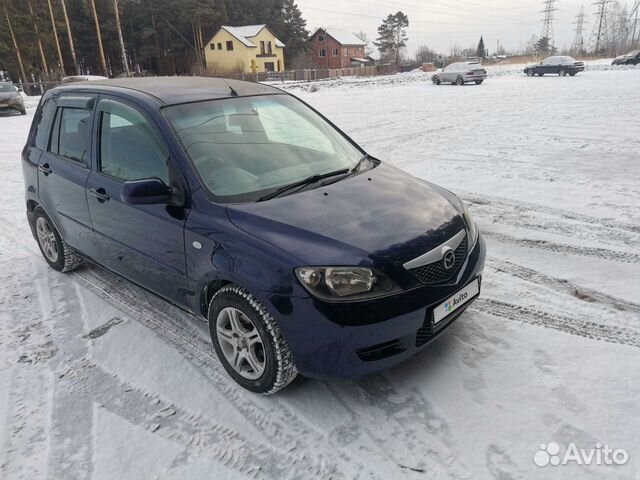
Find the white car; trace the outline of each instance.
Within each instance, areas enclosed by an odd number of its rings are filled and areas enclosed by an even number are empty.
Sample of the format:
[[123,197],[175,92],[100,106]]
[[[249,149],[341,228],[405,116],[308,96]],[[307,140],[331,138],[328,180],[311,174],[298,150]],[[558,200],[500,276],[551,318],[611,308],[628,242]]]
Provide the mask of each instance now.
[[439,85],[442,83],[448,83],[460,85],[473,82],[480,86],[487,77],[487,73],[480,63],[476,62],[456,62],[447,66],[440,72],[433,75],[432,80],[435,85]]
[[103,76],[91,75],[76,75],[72,76],[69,76],[62,78],[61,83],[64,84],[80,82],[86,81],[90,81],[107,80],[108,78]]

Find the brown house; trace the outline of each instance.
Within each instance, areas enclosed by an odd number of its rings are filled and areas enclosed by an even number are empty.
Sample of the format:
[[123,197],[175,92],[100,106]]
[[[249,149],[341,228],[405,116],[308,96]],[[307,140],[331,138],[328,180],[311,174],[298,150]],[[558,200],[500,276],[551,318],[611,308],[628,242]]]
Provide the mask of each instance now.
[[312,53],[315,65],[319,68],[339,69],[366,64],[368,61],[365,57],[365,43],[352,33],[347,31],[333,28],[321,29],[316,31],[310,38],[309,42],[309,46]]

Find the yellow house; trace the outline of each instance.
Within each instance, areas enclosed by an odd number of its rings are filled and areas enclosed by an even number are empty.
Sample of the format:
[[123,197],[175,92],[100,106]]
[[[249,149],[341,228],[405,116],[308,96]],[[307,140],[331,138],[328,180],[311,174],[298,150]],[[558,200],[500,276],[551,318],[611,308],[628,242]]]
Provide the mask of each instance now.
[[278,72],[285,70],[284,59],[284,44],[276,37],[266,24],[235,27],[229,26],[222,26],[205,47],[205,55],[207,68],[215,72],[237,72],[254,73],[272,71]]

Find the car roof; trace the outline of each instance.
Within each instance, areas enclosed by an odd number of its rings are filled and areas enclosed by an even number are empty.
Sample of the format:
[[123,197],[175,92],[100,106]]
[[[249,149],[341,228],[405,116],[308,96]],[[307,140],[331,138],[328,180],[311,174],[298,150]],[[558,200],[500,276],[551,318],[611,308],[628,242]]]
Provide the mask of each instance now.
[[76,91],[93,91],[106,93],[110,91],[127,91],[135,96],[144,96],[151,97],[166,105],[194,102],[206,100],[247,96],[282,93],[280,89],[257,83],[228,79],[205,77],[176,77],[145,77],[99,80],[66,84],[56,88],[57,91],[65,92]]

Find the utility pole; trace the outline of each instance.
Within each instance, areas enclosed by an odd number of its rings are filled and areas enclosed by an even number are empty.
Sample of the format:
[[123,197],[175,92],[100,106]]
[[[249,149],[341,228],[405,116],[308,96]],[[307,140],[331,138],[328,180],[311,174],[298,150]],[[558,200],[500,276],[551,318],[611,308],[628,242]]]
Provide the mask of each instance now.
[[585,22],[586,24],[585,17],[584,6],[581,6],[580,11],[576,18],[576,22],[573,23],[576,25],[575,31],[575,35],[573,44],[572,48],[572,52],[580,54],[584,53],[584,40]]
[[49,71],[41,40],[36,18],[33,11],[32,4],[31,0],[27,0],[28,7],[33,24],[39,51],[42,63],[43,68],[43,72],[45,79],[48,77],[48,73]]
[[8,26],[13,45],[16,52],[20,73],[22,77],[21,82],[27,82],[27,79],[24,68],[21,55],[12,26],[7,8],[6,1],[3,1],[4,12]]
[[80,75],[81,73],[80,67],[77,61],[75,49],[69,19],[67,13],[65,0],[61,0],[61,3],[65,20],[68,39],[69,44],[72,58],[74,65],[77,74]]
[[48,4],[54,38],[57,50],[59,61],[59,65],[62,72],[62,76],[66,75],[65,74],[65,70],[63,57],[61,51],[60,44],[57,32],[53,10],[51,0],[47,0]]
[[108,72],[106,64],[101,34],[95,3],[95,0],[89,0],[90,5],[96,29],[99,55],[100,62],[103,73],[104,76],[108,76]]
[[553,30],[554,14],[558,9],[554,6],[557,0],[544,0],[544,10],[540,13],[544,13],[543,27],[542,31],[541,38],[547,38],[549,41],[549,46],[553,51],[554,45],[554,34]]
[[115,16],[117,32],[121,50],[122,60],[124,71],[127,77],[129,77],[130,73],[127,59],[125,47],[123,39],[121,26],[119,13],[118,2],[120,0],[113,0],[113,4],[115,12]]
[[593,5],[597,7],[596,20],[590,43],[593,48],[593,52],[597,54],[600,53],[607,48],[608,31],[607,16],[608,5],[613,0],[597,0]]

